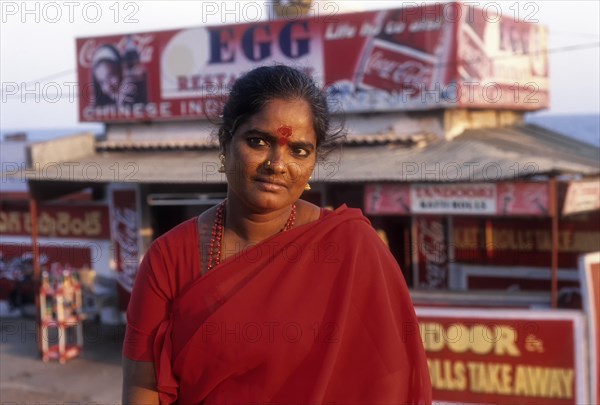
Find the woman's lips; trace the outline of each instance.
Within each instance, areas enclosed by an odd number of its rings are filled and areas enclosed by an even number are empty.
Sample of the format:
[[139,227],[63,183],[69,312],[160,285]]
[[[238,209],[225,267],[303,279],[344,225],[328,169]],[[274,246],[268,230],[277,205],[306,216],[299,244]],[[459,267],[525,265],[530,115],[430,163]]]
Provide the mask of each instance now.
[[272,180],[267,178],[256,178],[255,181],[260,187],[268,191],[279,191],[283,190],[287,188],[287,186],[284,182],[276,180]]

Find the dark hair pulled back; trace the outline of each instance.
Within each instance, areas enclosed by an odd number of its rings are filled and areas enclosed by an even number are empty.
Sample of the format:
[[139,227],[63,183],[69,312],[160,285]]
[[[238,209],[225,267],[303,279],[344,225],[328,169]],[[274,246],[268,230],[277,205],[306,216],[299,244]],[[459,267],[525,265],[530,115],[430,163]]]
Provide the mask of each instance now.
[[218,132],[218,138],[220,146],[223,150],[230,142],[236,130],[249,118],[260,111],[270,101],[277,99],[292,100],[301,99],[307,102],[310,107],[314,129],[317,139],[317,150],[320,157],[324,157],[328,153],[335,148],[338,141],[345,136],[343,128],[332,130],[330,120],[330,115],[325,95],[317,86],[311,77],[299,70],[285,65],[275,65],[258,67],[248,72],[236,80],[231,90],[222,112],[222,119]]

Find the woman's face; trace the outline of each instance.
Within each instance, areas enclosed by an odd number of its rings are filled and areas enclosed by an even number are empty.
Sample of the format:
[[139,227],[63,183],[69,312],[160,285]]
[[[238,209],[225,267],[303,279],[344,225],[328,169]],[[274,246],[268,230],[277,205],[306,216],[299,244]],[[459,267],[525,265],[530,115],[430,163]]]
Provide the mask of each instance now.
[[294,203],[300,196],[313,171],[316,161],[317,138],[313,126],[312,113],[307,102],[301,99],[288,100],[276,99],[267,103],[262,110],[251,117],[238,127],[225,151],[226,167],[230,198],[235,198],[254,211],[281,209]]
[[121,81],[121,71],[119,66],[115,63],[107,61],[100,61],[94,69],[94,76],[103,93],[113,99],[115,99],[118,92]]

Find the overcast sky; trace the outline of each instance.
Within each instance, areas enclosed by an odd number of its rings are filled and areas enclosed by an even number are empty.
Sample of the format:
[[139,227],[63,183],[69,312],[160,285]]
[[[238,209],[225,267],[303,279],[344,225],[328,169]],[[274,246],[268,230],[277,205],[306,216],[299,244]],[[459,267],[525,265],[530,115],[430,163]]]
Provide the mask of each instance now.
[[[242,12],[243,2],[229,1],[206,2],[194,1],[82,1],[12,1],[0,0],[1,13],[0,30],[0,80],[2,84],[2,98],[0,106],[0,130],[13,129],[58,128],[78,126],[77,111],[77,99],[70,96],[70,83],[76,83],[75,38],[80,37],[171,29],[209,24],[246,22]],[[545,114],[600,114],[600,54],[598,44],[600,40],[600,4],[597,0],[581,1],[503,1],[494,4],[501,4],[504,12],[511,15],[519,11],[521,18],[535,19],[549,27],[551,107]],[[344,0],[342,1],[318,1],[318,8],[343,12],[398,7],[403,4],[424,2]],[[19,96],[8,96],[6,90],[15,84],[21,86],[26,82],[26,89],[35,92],[36,83],[42,91],[42,96],[26,95],[24,102]],[[207,2],[216,5],[220,11],[224,11],[224,3],[230,12],[207,15]],[[54,97],[57,90],[63,94],[58,102]],[[479,7],[495,2],[479,1]],[[264,5],[267,0],[257,0],[255,4]],[[582,47],[577,50],[567,50],[573,47]]]

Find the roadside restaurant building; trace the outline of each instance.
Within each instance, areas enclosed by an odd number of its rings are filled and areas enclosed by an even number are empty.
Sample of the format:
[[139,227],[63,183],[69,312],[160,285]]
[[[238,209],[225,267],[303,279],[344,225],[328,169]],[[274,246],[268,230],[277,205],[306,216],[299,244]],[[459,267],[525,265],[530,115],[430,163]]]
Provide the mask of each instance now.
[[[592,331],[588,284],[582,283],[580,255],[600,250],[599,149],[524,122],[524,113],[548,108],[547,28],[495,14],[493,21],[480,9],[456,2],[380,11],[301,18],[77,39],[81,122],[106,122],[106,133],[102,139],[85,134],[30,146],[29,169],[13,174],[27,179],[30,191],[30,218],[47,209],[53,199],[86,189],[91,204],[103,207],[102,223],[109,223],[110,250],[99,253],[104,258],[89,264],[100,274],[113,275],[118,283],[120,309],[124,311],[140,258],[154,239],[178,223],[201,212],[221,200],[226,192],[225,176],[218,172],[218,150],[212,133],[220,104],[233,80],[256,65],[288,63],[312,74],[327,91],[332,111],[344,118],[349,137],[328,160],[317,164],[306,199],[323,206],[349,205],[363,209],[398,261],[412,291],[430,364],[435,400],[449,402],[483,402],[590,403],[598,380],[589,378],[598,368],[586,353],[596,351]],[[107,98],[94,68],[107,60],[116,62],[135,90],[126,101]],[[32,222],[33,245],[44,249],[42,225]],[[3,216],[17,209],[15,203],[2,203]],[[489,345],[489,335],[512,344]]]

